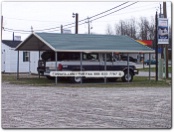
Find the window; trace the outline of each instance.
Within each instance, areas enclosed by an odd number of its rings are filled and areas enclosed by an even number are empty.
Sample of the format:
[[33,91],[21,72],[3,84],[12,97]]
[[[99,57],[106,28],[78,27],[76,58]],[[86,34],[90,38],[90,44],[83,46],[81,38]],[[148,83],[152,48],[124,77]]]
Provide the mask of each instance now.
[[80,53],[76,52],[59,52],[58,55],[58,60],[62,61],[63,60],[68,60],[66,61],[73,60],[80,60]]
[[98,60],[98,54],[96,53],[84,53],[83,56],[83,60]]
[[23,62],[28,62],[29,60],[29,52],[23,52]]

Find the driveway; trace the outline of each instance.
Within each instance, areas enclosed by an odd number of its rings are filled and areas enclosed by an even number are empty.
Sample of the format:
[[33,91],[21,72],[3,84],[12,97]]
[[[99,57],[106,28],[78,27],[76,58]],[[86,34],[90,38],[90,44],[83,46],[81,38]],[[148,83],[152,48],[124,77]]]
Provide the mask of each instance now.
[[39,87],[31,86],[13,85],[2,82],[2,127],[5,128],[171,128],[171,87],[165,87],[157,88],[153,87],[149,88],[127,88],[129,87],[122,88],[118,88],[116,85],[115,88],[80,88],[52,87]]

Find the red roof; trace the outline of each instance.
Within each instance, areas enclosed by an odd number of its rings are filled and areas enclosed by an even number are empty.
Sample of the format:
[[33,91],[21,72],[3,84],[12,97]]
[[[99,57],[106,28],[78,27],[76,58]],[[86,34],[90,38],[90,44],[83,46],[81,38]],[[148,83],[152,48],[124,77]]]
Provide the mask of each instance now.
[[152,40],[135,40],[138,42],[142,44],[142,45],[151,46],[152,46]]

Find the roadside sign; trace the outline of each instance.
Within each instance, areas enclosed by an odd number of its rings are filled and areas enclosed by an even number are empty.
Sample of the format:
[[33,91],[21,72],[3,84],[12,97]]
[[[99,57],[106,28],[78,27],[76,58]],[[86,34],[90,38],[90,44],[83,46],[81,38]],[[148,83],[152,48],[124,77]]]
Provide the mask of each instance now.
[[166,18],[159,18],[158,21],[158,44],[169,44],[169,36],[168,23],[168,19]]

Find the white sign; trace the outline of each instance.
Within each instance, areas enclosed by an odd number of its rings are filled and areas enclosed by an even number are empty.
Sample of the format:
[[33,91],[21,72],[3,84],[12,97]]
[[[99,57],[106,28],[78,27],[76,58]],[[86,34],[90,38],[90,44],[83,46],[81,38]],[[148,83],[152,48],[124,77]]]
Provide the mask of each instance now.
[[66,34],[71,34],[71,30],[67,29],[63,29],[63,33]]
[[166,18],[159,18],[158,21],[158,44],[169,44],[169,38],[168,23],[168,19]]
[[122,77],[124,76],[124,72],[122,71],[52,71],[51,73],[50,71],[50,76],[59,77],[71,77],[76,76],[85,77],[89,78],[88,77],[92,78],[93,76],[93,78],[98,77]]
[[14,36],[14,40],[17,41],[21,41],[21,36]]

